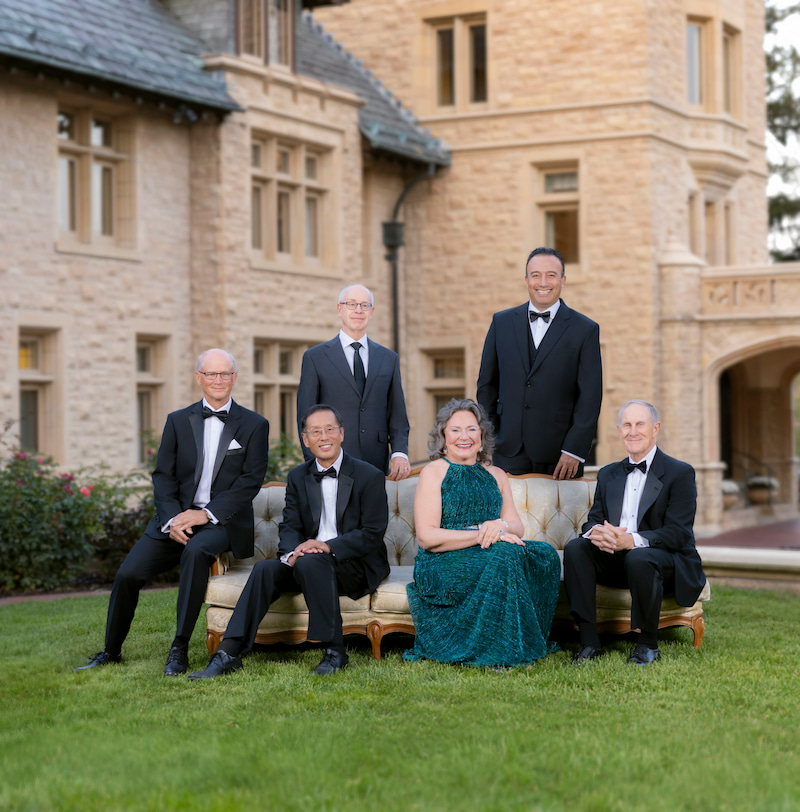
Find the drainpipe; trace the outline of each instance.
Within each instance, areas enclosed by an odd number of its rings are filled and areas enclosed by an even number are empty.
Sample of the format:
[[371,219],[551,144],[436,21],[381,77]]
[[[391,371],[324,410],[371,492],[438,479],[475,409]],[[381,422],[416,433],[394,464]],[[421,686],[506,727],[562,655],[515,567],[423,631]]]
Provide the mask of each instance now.
[[404,223],[397,220],[399,210],[407,194],[418,182],[434,177],[436,170],[436,164],[429,163],[425,172],[412,179],[405,187],[396,201],[391,220],[383,222],[383,244],[387,251],[384,258],[391,263],[392,275],[393,323],[393,333],[394,351],[399,354],[399,304],[398,281],[398,248],[404,245],[404,235],[403,231]]

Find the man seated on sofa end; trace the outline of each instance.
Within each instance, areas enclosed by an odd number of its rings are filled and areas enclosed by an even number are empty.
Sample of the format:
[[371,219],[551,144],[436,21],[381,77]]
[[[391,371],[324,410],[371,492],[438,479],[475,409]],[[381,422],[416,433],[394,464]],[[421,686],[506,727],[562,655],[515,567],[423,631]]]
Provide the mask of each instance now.
[[581,537],[572,540],[566,545],[564,554],[565,586],[572,614],[579,628],[580,648],[571,659],[577,665],[603,655],[596,627],[596,583],[631,590],[631,627],[641,631],[628,663],[639,666],[651,665],[660,657],[657,634],[663,594],[673,594],[680,606],[693,606],[707,581],[695,545],[693,526],[696,510],[695,472],[691,465],[664,454],[656,445],[660,424],[655,406],[640,400],[632,400],[624,404],[618,415],[618,431],[629,455],[625,460],[607,465],[598,472],[595,498]]
[[322,676],[336,673],[347,665],[348,657],[344,645],[339,596],[344,595],[357,599],[375,590],[390,571],[384,540],[388,519],[384,474],[376,468],[343,452],[344,431],[340,413],[326,404],[316,404],[301,417],[301,437],[314,457],[293,469],[288,475],[285,507],[279,529],[279,557],[257,562],[237,603],[220,646],[203,671],[190,674],[189,679],[207,679],[230,673],[241,667],[240,656],[252,649],[260,622],[273,602],[283,593],[303,593],[309,610],[308,640],[321,643],[325,653],[320,663],[311,673]]

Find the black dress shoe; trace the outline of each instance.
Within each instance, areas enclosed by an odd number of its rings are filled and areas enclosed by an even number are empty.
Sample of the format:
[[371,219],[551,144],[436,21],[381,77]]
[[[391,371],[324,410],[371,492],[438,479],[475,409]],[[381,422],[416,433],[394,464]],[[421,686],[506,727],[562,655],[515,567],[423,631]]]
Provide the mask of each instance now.
[[96,667],[104,666],[113,663],[119,663],[122,659],[121,654],[112,655],[104,649],[91,657],[86,665],[80,666],[73,669],[76,672]]
[[645,666],[653,663],[660,658],[660,652],[658,647],[654,648],[650,648],[644,644],[636,644],[630,656],[627,661],[628,664],[633,664],[639,666]]
[[188,669],[188,650],[179,646],[172,645],[164,671],[164,676],[177,676],[185,673]]
[[591,660],[596,659],[604,655],[606,651],[601,647],[597,647],[591,644],[587,644],[581,646],[573,655],[570,662],[575,665]]
[[334,674],[346,667],[349,658],[346,652],[328,648],[318,666],[309,673],[320,676],[326,676]]
[[242,661],[238,656],[234,657],[223,651],[217,651],[210,659],[205,669],[202,671],[189,674],[188,679],[192,680],[209,679],[219,677],[234,672],[242,667]]

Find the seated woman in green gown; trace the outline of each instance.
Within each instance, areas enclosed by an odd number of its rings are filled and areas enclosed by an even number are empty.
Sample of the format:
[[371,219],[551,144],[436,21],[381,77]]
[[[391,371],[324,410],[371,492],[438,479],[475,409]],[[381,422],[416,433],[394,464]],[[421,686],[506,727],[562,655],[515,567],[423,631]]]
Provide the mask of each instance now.
[[408,660],[426,659],[476,666],[502,667],[531,664],[557,648],[548,641],[560,586],[560,561],[556,550],[547,543],[521,539],[524,529],[512,497],[507,473],[490,464],[495,438],[483,408],[472,400],[450,401],[439,413],[429,441],[430,462],[421,472],[415,495],[414,515],[419,548],[415,561],[414,580],[407,588],[409,604],[416,630],[415,646],[403,655]]

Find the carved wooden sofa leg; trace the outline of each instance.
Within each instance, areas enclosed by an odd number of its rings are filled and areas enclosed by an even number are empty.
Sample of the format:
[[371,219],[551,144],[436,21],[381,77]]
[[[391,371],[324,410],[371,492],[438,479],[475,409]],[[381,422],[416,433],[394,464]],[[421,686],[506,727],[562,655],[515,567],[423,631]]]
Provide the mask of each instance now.
[[372,646],[372,653],[375,660],[381,660],[381,643],[384,632],[383,626],[381,622],[373,619],[367,625],[367,634]]
[[692,628],[694,636],[693,644],[695,648],[699,649],[701,647],[705,629],[705,623],[703,615],[699,615],[692,620],[691,628]]
[[214,656],[221,641],[221,636],[219,632],[207,630],[207,639],[206,639],[208,651],[210,656]]

